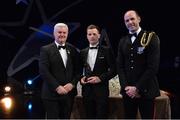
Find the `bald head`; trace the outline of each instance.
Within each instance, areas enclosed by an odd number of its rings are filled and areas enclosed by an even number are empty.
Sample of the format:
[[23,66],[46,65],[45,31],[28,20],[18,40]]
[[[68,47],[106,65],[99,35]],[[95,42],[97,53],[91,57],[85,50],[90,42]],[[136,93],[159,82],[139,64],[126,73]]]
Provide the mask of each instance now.
[[126,27],[129,31],[133,33],[137,31],[139,28],[140,27],[139,24],[141,20],[141,19],[138,13],[134,10],[128,10],[124,15],[124,22],[126,26]]
[[138,17],[140,17],[137,11],[133,10],[129,10],[125,13],[124,17],[130,14],[133,14],[137,16]]

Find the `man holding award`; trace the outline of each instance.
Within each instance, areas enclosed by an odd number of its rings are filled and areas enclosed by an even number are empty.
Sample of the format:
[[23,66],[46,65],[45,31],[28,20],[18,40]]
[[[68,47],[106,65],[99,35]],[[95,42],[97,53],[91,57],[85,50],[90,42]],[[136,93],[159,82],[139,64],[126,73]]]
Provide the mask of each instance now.
[[83,76],[80,81],[82,85],[82,92],[83,100],[86,116],[86,118],[96,119],[101,118],[101,119],[109,117],[108,116],[108,106],[109,106],[108,102],[109,90],[108,86],[109,80],[115,76],[116,74],[115,58],[111,48],[103,46],[99,44],[100,32],[99,27],[94,25],[89,25],[87,28],[87,38],[89,42],[89,47],[85,48],[86,49],[81,50],[80,54],[83,67]]

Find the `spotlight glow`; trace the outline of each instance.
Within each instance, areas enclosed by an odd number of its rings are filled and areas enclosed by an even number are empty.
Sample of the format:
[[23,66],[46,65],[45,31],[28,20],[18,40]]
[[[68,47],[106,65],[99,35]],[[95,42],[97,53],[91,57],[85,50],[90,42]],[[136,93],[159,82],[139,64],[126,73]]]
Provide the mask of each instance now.
[[28,110],[32,110],[32,103],[29,103],[28,106]]
[[5,92],[10,92],[11,91],[11,87],[9,86],[7,86],[4,88]]
[[12,99],[10,97],[6,97],[2,99],[1,98],[1,102],[6,110],[9,110],[12,106]]
[[27,80],[27,84],[30,85],[32,85],[32,80]]

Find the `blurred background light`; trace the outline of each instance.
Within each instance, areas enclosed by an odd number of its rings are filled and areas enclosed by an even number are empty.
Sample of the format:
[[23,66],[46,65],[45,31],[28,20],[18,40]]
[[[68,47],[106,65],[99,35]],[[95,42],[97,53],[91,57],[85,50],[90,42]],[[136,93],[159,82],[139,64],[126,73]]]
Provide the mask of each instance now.
[[9,97],[5,97],[1,99],[2,106],[3,106],[5,110],[10,110],[12,107],[12,99]]
[[27,80],[27,84],[30,85],[32,85],[33,81],[31,80]]
[[4,88],[5,92],[10,92],[11,91],[11,87],[9,86],[5,86]]
[[32,110],[32,103],[30,101],[28,104],[28,110]]

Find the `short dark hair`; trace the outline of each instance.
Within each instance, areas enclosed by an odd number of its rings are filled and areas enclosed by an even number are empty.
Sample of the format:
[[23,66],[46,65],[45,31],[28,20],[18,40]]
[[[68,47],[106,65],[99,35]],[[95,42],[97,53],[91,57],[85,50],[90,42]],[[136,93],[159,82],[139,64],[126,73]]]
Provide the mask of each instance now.
[[87,30],[90,29],[97,29],[100,34],[100,28],[96,25],[91,24],[91,26],[90,24],[87,28]]

